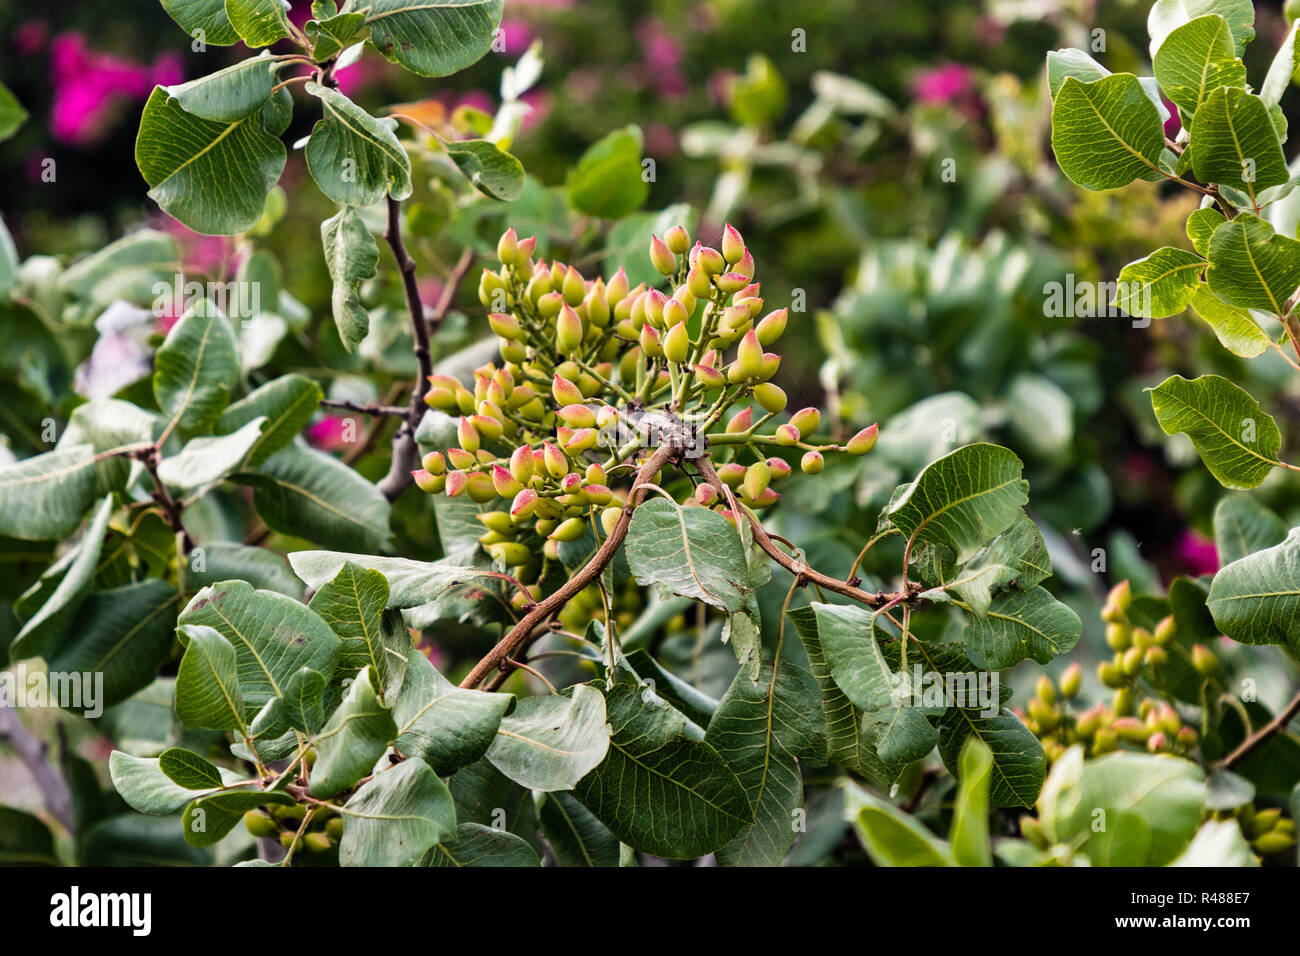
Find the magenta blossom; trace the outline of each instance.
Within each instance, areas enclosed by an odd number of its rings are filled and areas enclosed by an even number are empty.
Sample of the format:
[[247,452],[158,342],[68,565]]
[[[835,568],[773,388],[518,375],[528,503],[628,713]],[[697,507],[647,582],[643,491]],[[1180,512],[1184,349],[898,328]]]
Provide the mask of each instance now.
[[955,63],[949,63],[920,73],[912,80],[912,91],[915,98],[922,103],[933,104],[960,105],[961,101],[968,100],[975,94],[974,73],[968,66]]
[[500,25],[503,55],[516,57],[524,53],[533,41],[535,35],[532,29],[525,23],[519,20],[502,20]]
[[648,17],[639,22],[636,28],[636,37],[642,53],[640,68],[662,97],[669,98],[679,98],[687,93],[688,83],[680,68],[683,55],[683,47],[679,40],[670,34],[664,24],[656,18]]
[[156,85],[171,85],[183,80],[179,57],[175,52],[162,55],[152,67],[133,63],[89,50],[81,33],[64,33],[55,37],[50,44],[51,71],[54,90],[51,124],[53,135],[61,141],[83,146],[95,143],[107,131],[114,107],[124,100],[144,100]]
[[322,417],[308,427],[306,431],[306,436],[309,443],[322,450],[330,452],[336,451],[349,447],[351,443],[345,436],[346,422],[342,417],[327,415]]
[[191,230],[170,216],[158,214],[151,223],[152,227],[168,233],[176,239],[180,250],[180,263],[185,273],[195,273],[224,278],[225,272],[236,269],[239,263],[231,261],[230,250],[231,245],[227,237],[202,235]]
[[24,22],[14,31],[13,40],[16,53],[21,56],[33,56],[44,48],[49,32],[48,24],[42,20],[33,19]]
[[1213,574],[1219,569],[1220,563],[1217,549],[1214,542],[1191,528],[1186,528],[1178,538],[1175,549],[1177,559],[1189,575],[1194,576]]

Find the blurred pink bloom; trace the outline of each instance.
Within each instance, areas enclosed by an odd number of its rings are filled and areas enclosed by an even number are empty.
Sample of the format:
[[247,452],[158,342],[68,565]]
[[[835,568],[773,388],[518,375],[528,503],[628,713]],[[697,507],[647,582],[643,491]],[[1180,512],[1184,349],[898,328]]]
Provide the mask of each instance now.
[[159,213],[151,223],[152,227],[168,233],[176,239],[180,249],[180,262],[185,272],[195,272],[224,278],[224,271],[237,269],[238,263],[230,258],[230,243],[226,237],[200,235],[169,216]]
[[13,40],[16,53],[21,56],[30,56],[39,52],[44,48],[49,32],[48,24],[44,21],[33,19],[24,22],[15,30]]
[[383,71],[383,65],[376,59],[363,57],[352,64],[336,71],[333,75],[337,81],[339,91],[350,98],[365,87],[371,85]]
[[50,128],[57,139],[78,145],[92,145],[106,132],[113,107],[125,99],[144,100],[155,85],[170,85],[182,81],[179,54],[163,53],[151,68],[89,50],[83,37],[77,33],[64,33],[55,37],[49,46],[54,95]]
[[1169,113],[1169,117],[1165,122],[1164,127],[1165,135],[1170,139],[1175,139],[1182,128],[1178,108],[1174,103],[1166,98],[1162,98],[1165,106]]
[[949,63],[920,73],[912,80],[912,91],[915,98],[922,103],[956,105],[958,101],[972,96],[975,92],[973,72],[965,65],[954,63]]
[[345,439],[345,418],[327,414],[311,425],[306,429],[306,436],[309,443],[322,450],[332,452],[349,447],[351,443]]
[[152,354],[146,343],[154,323],[153,312],[119,300],[111,303],[96,320],[95,327],[99,334],[89,358],[75,370],[74,389],[80,394],[91,399],[110,397],[122,388],[149,374],[152,369]]
[[502,43],[504,55],[516,57],[524,53],[532,42],[535,35],[532,29],[525,23],[519,20],[502,20],[500,26],[502,33]]
[[526,133],[544,121],[552,108],[552,96],[548,91],[541,89],[533,89],[526,92],[520,97],[520,101],[532,108],[522,119],[520,125],[520,134]]
[[648,17],[637,23],[636,36],[642,55],[641,66],[660,95],[666,98],[679,98],[687,92],[688,84],[680,69],[683,51],[680,41],[670,34],[662,22],[655,17]]
[[482,90],[472,90],[463,94],[448,111],[452,112],[457,108],[464,106],[479,110],[490,114],[495,111],[495,105],[492,97],[486,92]]
[[675,155],[679,152],[679,145],[677,137],[672,128],[665,124],[654,122],[643,123],[645,154],[660,157],[667,157]]
[[727,106],[730,101],[730,92],[731,84],[737,74],[733,70],[718,69],[711,74],[708,80],[707,88],[710,97],[715,104],[721,107]]
[[1193,529],[1187,528],[1181,534],[1176,545],[1176,556],[1188,575],[1195,576],[1215,573],[1219,568],[1218,552],[1214,542]]
[[444,283],[436,278],[426,277],[418,281],[417,286],[421,302],[427,306],[434,306],[438,301],[444,289]]

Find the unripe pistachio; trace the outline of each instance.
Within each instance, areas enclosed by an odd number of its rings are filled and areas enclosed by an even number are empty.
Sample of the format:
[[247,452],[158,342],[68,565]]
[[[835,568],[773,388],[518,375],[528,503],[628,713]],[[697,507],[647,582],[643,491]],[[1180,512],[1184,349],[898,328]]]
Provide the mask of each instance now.
[[732,416],[725,426],[725,432],[735,434],[746,432],[753,425],[753,412],[752,407],[747,407]]
[[744,465],[734,462],[730,462],[717,467],[716,472],[720,480],[726,485],[734,489],[738,487],[745,477],[746,469]]
[[771,383],[763,383],[756,386],[753,391],[754,397],[762,408],[769,413],[779,413],[785,409],[788,399],[783,390]]
[[256,809],[245,812],[243,819],[246,829],[253,837],[268,837],[278,832],[279,828],[273,820],[265,813]]
[[482,305],[489,308],[495,308],[499,303],[499,297],[508,289],[505,281],[495,273],[485,267],[481,274],[478,289],[478,296]]
[[1026,814],[1020,817],[1019,823],[1022,836],[1037,848],[1044,851],[1047,847],[1048,842],[1042,831],[1041,823],[1034,817]]
[[772,506],[780,499],[781,495],[770,487],[764,489],[758,497],[750,502],[753,507],[759,510]]
[[566,303],[556,318],[555,344],[558,351],[563,354],[571,353],[577,350],[582,343],[585,332],[582,321],[574,310]]
[[512,453],[509,466],[512,477],[523,485],[527,485],[534,475],[534,465],[532,449],[527,446],[521,446]]
[[1059,724],[1059,716],[1048,704],[1037,698],[1032,698],[1027,705],[1029,714],[1037,723],[1041,733],[1052,733]]
[[480,504],[492,501],[497,497],[495,488],[490,477],[484,473],[475,471],[468,474],[466,478],[465,491],[467,497],[472,501]]
[[509,513],[502,511],[490,511],[477,514],[477,519],[489,530],[505,535],[513,534],[514,528]]
[[675,289],[671,298],[681,303],[685,310],[687,317],[694,312],[697,304],[697,296],[692,292],[688,286],[683,284]]
[[1106,643],[1112,650],[1119,651],[1127,650],[1132,644],[1132,628],[1125,622],[1113,622],[1107,625],[1105,636]]
[[1067,699],[1073,699],[1081,690],[1082,670],[1080,663],[1076,661],[1070,664],[1062,673],[1060,679],[1060,690],[1063,697]]
[[461,414],[467,416],[475,413],[478,400],[473,392],[463,387],[459,387],[456,392],[457,406]]
[[565,301],[570,307],[575,307],[583,301],[587,292],[585,280],[575,267],[569,266],[562,281],[561,290]]
[[1143,663],[1143,649],[1135,646],[1125,651],[1121,669],[1125,676],[1132,677],[1137,676],[1141,671]]
[[799,430],[792,424],[788,423],[778,426],[775,430],[775,437],[778,444],[789,447],[798,444],[801,440]]
[[584,398],[580,390],[574,383],[563,378],[556,374],[553,379],[551,392],[555,403],[561,407],[583,403]]
[[772,473],[764,460],[750,465],[746,471],[745,477],[742,483],[742,491],[745,497],[752,500],[757,500],[770,483]]
[[498,241],[497,250],[497,258],[503,264],[509,266],[515,264],[518,253],[518,239],[514,227],[509,227]]
[[563,542],[570,542],[581,538],[586,531],[586,525],[582,518],[568,518],[559,524],[553,532],[548,536],[548,540]]
[[810,450],[802,456],[800,465],[803,472],[810,475],[815,475],[821,473],[824,468],[824,459],[821,453],[815,450]]
[[571,455],[576,456],[595,447],[600,435],[595,428],[587,427],[576,430],[568,440],[563,443],[564,450]]
[[532,514],[536,506],[539,497],[535,489],[524,487],[515,495],[510,508],[510,515],[515,520],[520,520]]
[[726,267],[726,262],[722,254],[711,247],[703,246],[697,242],[692,251],[694,258],[691,264],[701,267],[708,276],[720,275]]
[[459,408],[455,392],[439,387],[431,387],[424,396],[425,403],[431,408],[448,413],[455,411]]
[[518,264],[524,264],[532,257],[535,251],[537,240],[536,235],[518,240],[517,249],[517,260]]
[[516,318],[511,314],[493,312],[488,315],[489,326],[496,335],[508,340],[523,341],[526,335],[524,330]]
[[877,442],[879,431],[878,424],[874,424],[856,433],[847,443],[845,449],[850,455],[862,455],[870,452]]
[[[689,356],[690,341],[686,323],[683,321],[677,324],[672,325],[661,341],[664,354],[668,361],[678,364],[684,363]],[[666,317],[669,311],[665,309]]]
[[460,496],[466,489],[468,474],[465,470],[456,469],[448,472],[445,478],[445,488],[447,496],[453,498]]
[[441,475],[445,473],[446,467],[444,457],[441,452],[436,451],[432,451],[424,455],[421,463],[424,470],[433,475]]
[[783,308],[770,313],[758,322],[755,330],[761,344],[765,346],[770,345],[779,339],[786,329],[788,318],[788,310]]
[[279,841],[282,847],[287,850],[292,847],[296,839],[296,832],[293,830],[283,830],[279,836]]
[[748,280],[752,280],[755,270],[755,264],[751,254],[746,250],[742,258],[731,267],[731,274],[735,274],[743,276]]
[[1291,848],[1295,842],[1295,836],[1277,831],[1273,831],[1256,838],[1252,844],[1253,848],[1262,855],[1270,855],[1285,851]]
[[1057,700],[1057,690],[1051,679],[1047,674],[1043,674],[1039,678],[1036,684],[1036,691],[1038,698],[1042,700],[1046,705],[1051,706],[1055,704]]
[[1102,727],[1095,734],[1091,751],[1092,756],[1097,757],[1116,750],[1118,745],[1118,736],[1112,728]]
[[1188,748],[1196,746],[1199,736],[1195,729],[1189,726],[1185,726],[1180,728],[1176,735],[1176,739],[1179,745],[1185,748]]
[[490,442],[499,439],[503,433],[503,426],[498,419],[482,414],[475,414],[466,419],[469,423],[482,438]]
[[719,500],[719,496],[715,486],[708,484],[701,484],[696,486],[694,496],[697,502],[704,507],[711,507]]
[[1166,733],[1172,736],[1178,733],[1182,726],[1182,722],[1176,710],[1167,703],[1161,703],[1157,711],[1158,725]]
[[500,542],[484,546],[485,550],[495,560],[508,567],[524,563],[531,557],[532,551],[527,545],[517,542]]
[[1105,709],[1102,705],[1096,705],[1080,715],[1076,721],[1075,727],[1076,731],[1081,738],[1089,738],[1093,736],[1101,725],[1104,717]]
[[649,295],[648,291],[629,296],[631,303],[629,310],[628,321],[637,333],[647,320],[646,309]]
[[738,347],[736,363],[737,373],[742,379],[754,379],[759,377],[763,371],[764,352],[756,334],[752,330],[744,336]]
[[629,295],[629,280],[624,268],[621,266],[605,287],[605,299],[612,310],[616,310],[617,306]]
[[742,335],[752,327],[752,321],[747,309],[743,307],[730,306],[725,309],[719,322],[719,334],[729,337],[734,337]]
[[1169,749],[1169,741],[1166,735],[1162,732],[1157,731],[1147,738],[1146,745],[1149,752],[1156,753]]
[[[618,410],[614,407],[609,405],[605,405],[600,407],[597,413],[597,418],[596,427],[600,429],[605,429],[615,424],[618,419]],[[600,479],[603,483],[604,477],[604,472],[601,468],[600,475]],[[599,465],[592,466],[599,468]]]
[[543,544],[543,553],[545,557],[553,561],[559,559],[559,546],[560,542],[548,538]]
[[750,277],[737,272],[728,272],[717,276],[714,281],[718,289],[725,294],[732,294],[737,292],[748,284]]
[[1134,717],[1120,717],[1111,723],[1111,728],[1120,739],[1129,743],[1142,744],[1146,743],[1151,733],[1150,729],[1141,721]]
[[569,462],[567,456],[555,445],[549,442],[544,442],[542,452],[546,470],[554,479],[560,479],[569,472]]
[[649,250],[649,257],[652,265],[661,275],[670,276],[676,272],[677,266],[676,258],[665,242],[656,235],[652,235]]
[[575,403],[563,406],[557,412],[557,417],[571,428],[588,428],[596,425],[596,413],[588,405]]
[[662,358],[664,354],[662,343],[659,335],[654,326],[648,323],[641,329],[639,336],[640,347],[644,354],[654,359]]
[[766,381],[770,379],[775,375],[779,368],[781,358],[777,353],[765,352],[762,357],[762,363],[760,372],[757,378],[761,381]]
[[497,494],[503,498],[512,498],[521,491],[523,484],[512,476],[510,471],[498,465],[492,465],[492,476],[493,484]]
[[586,500],[597,507],[602,507],[609,504],[613,499],[613,495],[611,491],[607,486],[597,483],[589,483],[583,485],[581,491]]
[[781,480],[788,477],[792,471],[791,466],[783,459],[776,457],[769,457],[766,461],[771,472],[773,481]]
[[699,298],[705,298],[712,294],[712,287],[709,275],[701,265],[695,263],[688,272],[686,279],[686,286],[692,294]]
[[527,358],[527,351],[522,343],[501,339],[499,342],[499,353],[504,361],[515,363],[521,363]]
[[1120,688],[1123,684],[1123,676],[1119,669],[1112,662],[1104,661],[1098,665],[1098,677],[1102,684],[1108,687],[1115,688]]
[[480,437],[478,432],[467,416],[461,416],[458,422],[457,431],[457,437],[461,448],[470,453],[477,451],[480,446]]
[[607,303],[604,291],[601,287],[601,280],[597,279],[583,301],[582,307],[585,311],[589,324],[597,329],[602,329],[607,326],[611,317],[611,311]]
[[670,227],[665,233],[664,242],[668,249],[675,255],[684,255],[689,252],[691,245],[690,236],[686,229],[681,224]]
[[1203,676],[1209,677],[1219,669],[1219,662],[1217,658],[1209,648],[1201,644],[1195,644],[1192,649],[1192,659],[1195,669]]
[[1134,647],[1144,650],[1154,645],[1154,637],[1149,629],[1140,626],[1133,628],[1132,635]]
[[729,263],[735,263],[741,260],[747,250],[742,235],[732,226],[728,223],[724,227],[721,245],[724,258]]
[[1147,648],[1144,654],[1144,658],[1146,665],[1156,669],[1161,667],[1168,661],[1168,653],[1164,648],[1157,645]]
[[566,303],[561,293],[552,290],[540,296],[537,303],[538,313],[545,319],[554,319],[560,312]]
[[1174,638],[1177,630],[1175,621],[1172,616],[1166,616],[1157,623],[1153,634],[1154,642],[1161,647],[1167,646]]
[[475,454],[466,451],[460,448],[449,448],[446,453],[452,467],[459,470],[468,470],[473,468],[477,462],[477,458]]
[[656,289],[650,289],[644,296],[644,311],[647,324],[651,325],[658,329],[665,328],[665,309],[668,299],[663,293]]
[[594,462],[588,465],[584,473],[584,482],[587,484],[606,484],[606,472],[602,465]]
[[720,389],[726,386],[726,376],[721,372],[711,366],[703,365],[693,365],[693,369],[696,380],[703,387],[707,389]]
[[603,531],[607,536],[612,534],[622,514],[622,508],[615,506],[605,508],[601,513],[601,523]]
[[674,297],[666,300],[663,309],[663,318],[664,328],[684,327],[689,315],[688,309],[682,301]]
[[1134,712],[1134,699],[1132,690],[1127,686],[1119,688],[1114,696],[1112,709],[1117,716],[1131,716]]
[[1106,603],[1111,605],[1127,614],[1132,598],[1130,584],[1127,579],[1113,586],[1107,596]]

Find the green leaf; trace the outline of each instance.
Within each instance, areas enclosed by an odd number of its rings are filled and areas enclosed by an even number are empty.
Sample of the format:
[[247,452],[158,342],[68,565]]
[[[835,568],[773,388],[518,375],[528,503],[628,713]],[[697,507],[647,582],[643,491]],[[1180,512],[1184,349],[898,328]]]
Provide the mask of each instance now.
[[605,136],[586,151],[569,174],[567,186],[569,203],[577,211],[590,216],[613,219],[621,218],[644,204],[649,194],[649,183],[643,178],[642,155],[643,138],[639,127],[630,125]]
[[1243,214],[1217,228],[1211,237],[1207,280],[1211,292],[1224,302],[1240,307],[1267,310],[1279,316],[1285,313],[1287,299],[1300,284],[1300,241],[1276,234],[1272,225],[1249,214]]
[[1177,28],[1193,19],[1209,14],[1221,14],[1227,22],[1233,37],[1235,54],[1240,56],[1246,45],[1256,36],[1253,26],[1254,12],[1252,0],[1156,0],[1148,15],[1148,32],[1151,38],[1150,53],[1153,60],[1168,36]]
[[1189,216],[1186,225],[1186,232],[1194,247],[1196,253],[1203,257],[1208,256],[1210,240],[1215,230],[1226,221],[1225,217],[1218,209],[1211,207],[1203,207],[1193,211]]
[[1172,867],[1258,867],[1260,863],[1252,848],[1243,835],[1238,820],[1230,819],[1207,819],[1184,852],[1168,865]]
[[475,823],[462,823],[456,829],[454,838],[440,842],[434,848],[426,865],[434,867],[540,867],[541,861],[537,852],[522,839],[511,833]]
[[350,467],[333,456],[295,441],[270,457],[256,471],[239,473],[234,479],[254,487],[254,508],[266,524],[275,531],[303,538],[326,547],[341,548],[350,547],[377,552],[386,549],[392,536],[389,527],[391,506],[381,491]]
[[47,659],[62,646],[69,627],[90,593],[104,538],[113,509],[113,497],[106,497],[91,517],[76,554],[58,585],[36,613],[26,621],[10,646],[10,659],[15,660],[39,656]]
[[[95,710],[115,706],[150,684],[170,657],[174,641],[174,630],[180,594],[166,581],[152,578],[89,595],[79,609],[65,638],[46,660],[51,672],[103,674],[102,693],[95,702]],[[83,711],[91,708],[86,701]]]
[[1278,544],[1286,538],[1287,525],[1272,511],[1248,495],[1229,495],[1220,500],[1213,513],[1213,530],[1220,566],[1231,564],[1253,553]]
[[155,283],[165,281],[170,286],[179,267],[176,240],[166,233],[149,229],[142,229],[130,233],[75,262],[57,277],[57,287],[63,295],[88,299],[93,303],[106,306],[130,290],[152,290]]
[[749,797],[754,819],[742,827],[735,837],[716,852],[720,865],[779,866],[795,839],[797,813],[804,803],[800,758],[817,767],[826,761],[826,747],[818,687],[811,674],[788,661],[763,662],[757,682],[742,672],[736,675],[708,727],[705,739],[729,765]]
[[1058,654],[1072,650],[1080,637],[1082,625],[1078,615],[1039,585],[1031,588],[1013,590],[995,597],[985,614],[967,614],[962,634],[970,660],[979,667],[995,670],[1011,667],[1028,657],[1045,664]]
[[283,792],[254,789],[224,790],[196,798],[186,806],[182,816],[182,829],[186,842],[195,847],[206,847],[214,845],[223,839],[241,823],[246,813],[260,806],[288,806],[294,803],[293,798]]
[[1198,288],[1191,301],[1192,308],[1210,327],[1222,345],[1234,354],[1246,358],[1256,357],[1271,347],[1272,340],[1247,310],[1224,303],[1205,288]]
[[257,417],[230,434],[212,437],[195,438],[186,443],[179,453],[164,459],[158,465],[158,476],[176,498],[186,498],[196,491],[221,482],[237,470],[261,437],[265,417]]
[[0,865],[17,867],[24,866],[60,866],[60,861],[55,851],[53,836],[47,826],[36,816],[10,807],[0,806]]
[[1015,454],[1000,446],[978,443],[960,448],[928,465],[900,498],[893,502],[887,512],[890,521],[912,541],[931,541],[950,547],[962,563],[1011,524],[1027,501],[1028,483],[1021,478],[1022,464]]
[[1186,433],[1208,469],[1224,487],[1243,490],[1256,487],[1278,463],[1277,456],[1281,440],[1276,424],[1245,391],[1226,379],[1216,375],[1206,375],[1190,381],[1175,375],[1151,390],[1153,408],[1158,422],[1166,434]]
[[332,283],[332,313],[344,348],[350,352],[365,338],[369,330],[369,313],[361,301],[360,288],[363,281],[376,275],[378,263],[378,249],[374,239],[359,214],[348,205],[320,225],[325,258]]
[[1204,182],[1244,187],[1252,198],[1261,190],[1287,182],[1289,176],[1279,137],[1267,107],[1259,97],[1235,87],[1220,87],[1210,92],[1192,120],[1191,135],[1194,144],[1193,165],[1197,178]]
[[198,568],[192,552],[190,565],[186,570],[186,586],[193,590],[235,578],[244,579],[259,589],[276,591],[295,599],[302,597],[303,589],[297,578],[290,572],[281,556],[264,548],[246,546],[232,542],[213,542],[201,546],[201,564]]
[[385,57],[411,71],[424,76],[446,76],[470,66],[489,51],[501,18],[504,0],[370,0],[367,21],[371,27],[371,41]]
[[561,791],[537,795],[538,818],[559,866],[564,867],[615,867],[619,865],[620,852],[618,839],[569,793]]
[[1236,56],[1233,38],[1227,21],[1216,13],[1196,18],[1173,30],[1154,56],[1153,65],[1155,76],[1161,87],[1173,102],[1190,116],[1197,112],[1211,91],[1224,86],[1244,88],[1246,80],[1245,66]]
[[836,684],[857,708],[866,711],[888,708],[893,704],[896,685],[892,671],[885,660],[875,637],[875,614],[862,607],[814,603],[810,605],[816,616],[817,630],[826,661]]
[[0,468],[0,535],[30,541],[64,539],[77,528],[96,496],[97,477],[93,445],[78,444],[60,448]]
[[291,35],[287,14],[288,4],[278,0],[225,0],[226,13],[233,28],[249,47],[264,47]]
[[1156,107],[1148,98],[1137,78],[1131,74],[1115,74],[1086,83],[1067,76],[1052,103],[1052,145],[1062,172],[1075,183],[1089,190],[1101,190],[1121,187],[1157,168],[1164,145],[1163,125]]
[[1031,807],[1037,798],[1047,772],[1046,759],[1041,743],[1012,712],[1004,708],[993,716],[984,716],[982,711],[952,707],[940,720],[939,750],[945,765],[951,773],[958,774],[960,754],[967,740],[973,736],[981,741],[992,753],[993,765],[990,778],[990,800],[995,807]]
[[255,468],[264,462],[269,456],[290,444],[306,425],[319,406],[323,393],[315,381],[305,376],[294,373],[281,376],[257,388],[242,399],[226,408],[216,423],[215,430],[217,434],[227,434],[235,431],[258,417],[266,416],[260,436],[241,461],[244,468]]
[[396,200],[406,199],[412,192],[410,159],[394,133],[398,121],[390,117],[375,118],[337,91],[309,81],[304,89],[321,100],[324,116],[314,127],[305,150],[305,156],[310,172],[324,194],[336,203],[364,207],[378,202],[387,195]]
[[442,676],[423,653],[412,649],[404,681],[394,706],[394,716],[398,726],[397,749],[409,756],[422,758],[441,776],[446,776],[484,756],[495,739],[503,717],[514,703],[512,695],[486,692],[459,688]]
[[[161,0],[162,7],[172,19],[188,33],[207,44],[222,46],[233,45],[239,41],[239,36],[230,22],[225,9],[225,0]],[[196,31],[202,31],[201,37],[196,37]]]
[[204,119],[216,122],[230,123],[242,119],[259,110],[269,100],[274,82],[273,68],[275,63],[267,54],[258,57],[250,58],[206,76],[181,84],[161,88],[187,112]]
[[501,720],[495,738],[486,751],[486,757],[499,771],[517,783],[530,789],[547,792],[573,789],[584,776],[604,760],[610,745],[609,730],[606,723],[606,698],[598,691],[585,683],[574,686],[572,698],[555,695],[520,699],[513,714]]
[[277,183],[287,158],[283,143],[266,132],[257,113],[229,123],[206,120],[190,113],[160,88],[155,89],[144,107],[134,155],[139,169],[150,187],[149,195],[163,210],[196,232],[212,235],[233,235],[251,228],[261,216],[268,191]]
[[[136,757],[115,749],[109,756],[109,772],[114,788],[130,807],[144,814],[170,815],[177,812],[196,797],[195,790],[175,783],[160,767],[160,758]],[[222,768],[219,772],[221,779],[219,786],[227,786],[244,778],[240,773]]]
[[712,745],[687,737],[685,717],[671,705],[647,693],[641,686],[621,681],[610,688],[605,699],[613,732],[605,760],[578,783],[574,796],[624,843],[638,850],[671,859],[690,859],[721,849],[752,816],[752,807],[741,783]]
[[389,589],[388,607],[408,608],[426,604],[460,584],[481,576],[481,572],[475,568],[370,555],[324,551],[298,551],[288,556],[295,573],[311,588],[319,589],[338,574],[344,564],[350,562],[362,568],[377,570],[386,577]]
[[718,513],[700,508],[684,508],[661,498],[656,498],[635,509],[625,545],[628,563],[639,585],[664,587],[675,594],[701,601],[721,610],[734,613],[745,610],[752,590],[749,586],[749,568],[745,551],[735,527]]
[[1162,866],[1172,861],[1187,847],[1202,822],[1206,792],[1203,772],[1193,762],[1175,757],[1118,752],[1084,762],[1082,747],[1074,746],[1055,762],[1038,804],[1043,833],[1051,843],[1069,844],[1098,866]]
[[377,680],[381,699],[391,704],[390,698],[402,684],[408,657],[412,653],[410,636],[404,627],[394,625],[384,614],[389,599],[389,585],[381,572],[365,570],[352,563],[345,563],[336,576],[316,591],[308,606],[319,615],[343,641],[337,668],[344,675],[350,675],[369,665]]
[[279,701],[274,699],[266,704],[270,711],[264,708],[259,717],[265,714],[269,728],[258,727],[263,737],[270,737],[282,727],[276,722],[279,716],[292,728],[310,734],[319,732],[325,722],[325,694],[329,680],[325,674],[306,665],[292,674],[284,686],[282,709],[278,715],[274,710]]
[[478,191],[491,198],[511,203],[521,196],[526,180],[524,168],[518,159],[492,142],[485,140],[447,141],[445,148],[456,165]]
[[[688,719],[703,727],[708,726],[719,705],[719,701],[702,692],[691,684],[664,668],[644,649],[638,649],[626,654],[625,661],[642,680],[648,683],[652,680],[655,693],[683,712]],[[625,633],[624,646],[628,646]]]
[[1277,51],[1259,91],[1259,96],[1266,106],[1271,108],[1279,104],[1283,95],[1292,82],[1295,73],[1300,64],[1300,51],[1297,47],[1297,32],[1300,28],[1293,22],[1285,38]]
[[1245,644],[1282,644],[1295,652],[1300,649],[1300,629],[1296,626],[1300,611],[1300,591],[1296,589],[1300,571],[1300,529],[1292,529],[1280,544],[1247,555],[1221,568],[1214,578],[1207,603],[1215,623],[1226,636]]
[[340,864],[344,866],[413,866],[435,845],[453,836],[457,829],[455,804],[446,786],[424,761],[411,759],[378,773],[349,799],[343,808],[344,828],[339,846]]
[[[330,58],[335,57],[356,40],[360,38],[366,29],[364,13],[342,13],[308,21],[304,26],[304,33],[311,42],[313,59],[317,62],[324,62]],[[343,64],[336,62],[336,69]]]
[[209,300],[203,299],[185,313],[171,329],[155,357],[153,392],[160,408],[181,430],[190,431],[207,428],[213,424],[228,403],[230,390],[238,378],[238,359],[234,335],[229,322]]
[[373,672],[367,666],[353,679],[342,701],[320,732],[313,737],[318,756],[310,775],[312,794],[322,798],[332,797],[352,786],[371,770],[397,735],[397,729],[391,708],[384,706],[378,695]]
[[220,730],[244,730],[243,701],[240,684],[235,646],[212,627],[200,625],[184,625],[177,628],[187,645],[177,673],[175,710],[177,716],[186,727]]
[[[167,422],[155,413],[146,411],[126,401],[110,398],[90,400],[74,409],[55,449],[61,449],[74,445],[89,444],[97,455],[122,449],[128,446],[152,443],[162,434]],[[112,456],[100,460],[94,467],[97,475],[96,488],[98,496],[126,490],[133,463],[125,457]]]
[[955,861],[961,866],[992,867],[989,837],[989,790],[993,767],[993,756],[988,747],[974,737],[969,737],[962,748],[958,763],[958,785],[949,837]]
[[1207,265],[1204,259],[1193,253],[1171,247],[1162,247],[1143,258],[1130,263],[1121,270],[1117,283],[1117,293],[1112,303],[1134,317],[1166,317],[1178,314],[1186,308],[1200,285],[1200,275]]
[[875,865],[883,867],[944,867],[956,865],[950,847],[932,834],[913,817],[894,805],[873,795],[850,781],[842,783],[845,819],[851,823],[863,846]]
[[238,677],[246,709],[244,716],[250,720],[271,698],[282,696],[285,685],[300,668],[306,667],[332,676],[341,644],[340,640],[317,614],[297,601],[275,592],[255,589],[245,581],[228,581],[200,589],[179,617],[179,625],[203,625],[215,629],[234,646],[238,662]]
[[220,769],[199,755],[182,748],[170,748],[159,755],[157,761],[158,769],[175,784],[189,791],[218,789],[224,786],[225,780]]
[[0,143],[11,138],[27,119],[29,115],[9,89],[4,84],[0,82]]

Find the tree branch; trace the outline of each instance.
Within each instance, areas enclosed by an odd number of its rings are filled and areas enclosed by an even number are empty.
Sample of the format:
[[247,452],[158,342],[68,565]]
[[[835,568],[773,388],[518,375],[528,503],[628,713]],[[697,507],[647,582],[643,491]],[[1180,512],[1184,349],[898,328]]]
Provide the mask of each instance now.
[[1300,711],[1300,693],[1298,693],[1283,710],[1261,729],[1251,734],[1233,751],[1215,764],[1216,768],[1225,769],[1233,766],[1259,747],[1274,734],[1286,728],[1290,722]]
[[615,526],[591,560],[585,565],[563,586],[532,608],[471,671],[459,686],[463,688],[475,688],[490,674],[514,654],[515,649],[526,641],[537,627],[545,623],[558,610],[595,580],[613,558],[625,537],[635,509],[646,493],[646,486],[679,450],[673,444],[664,444],[642,465],[635,478],[628,502],[624,507]]
[[28,770],[41,792],[45,803],[51,814],[71,833],[75,832],[70,791],[64,779],[47,759],[48,747],[25,726],[12,706],[0,704],[0,738],[9,743]]
[[195,543],[184,524],[182,514],[185,506],[170,495],[158,472],[158,460],[159,450],[157,446],[149,446],[146,450],[133,454],[134,458],[141,461],[150,476],[155,488],[153,498],[163,512],[168,525],[174,533],[180,535],[183,552],[187,555],[194,549]]

